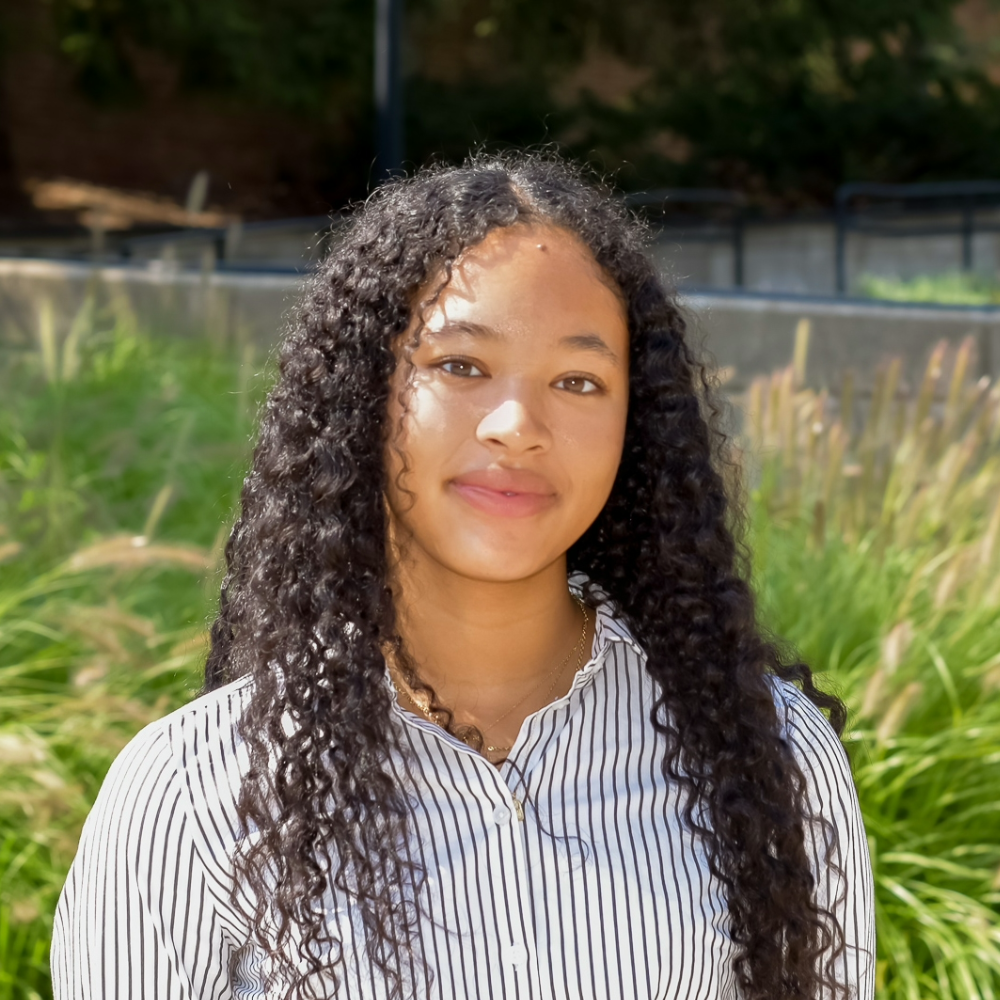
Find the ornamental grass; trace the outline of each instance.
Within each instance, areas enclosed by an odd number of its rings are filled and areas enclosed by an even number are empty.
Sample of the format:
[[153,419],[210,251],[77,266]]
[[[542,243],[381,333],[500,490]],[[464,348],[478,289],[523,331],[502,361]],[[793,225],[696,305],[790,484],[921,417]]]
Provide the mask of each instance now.
[[751,541],[763,618],[822,675],[820,683],[839,694],[851,710],[847,735],[877,882],[878,997],[905,1000],[993,998],[1000,990],[1000,391],[1000,387],[969,375],[975,353],[971,339],[952,349],[942,343],[933,351],[919,386],[901,386],[899,358],[888,361],[875,375],[873,392],[860,413],[849,380],[837,397],[802,386],[809,327],[800,323],[794,361],[787,368],[752,383],[745,399],[747,464],[752,478]]
[[[801,324],[791,365],[752,384],[738,403],[746,416],[739,444],[749,488],[750,538],[763,619],[850,707],[847,735],[875,867],[878,907],[878,996],[887,998],[991,998],[1000,993],[1000,394],[989,381],[972,378],[973,345],[935,350],[921,386],[902,386],[898,360],[880,369],[871,398],[859,399],[849,380],[834,394],[803,386],[809,329]],[[0,1000],[49,997],[47,957],[53,910],[86,815],[114,756],[139,728],[197,694],[219,579],[222,546],[248,456],[254,414],[268,382],[267,367],[251,349],[144,337],[129,318],[84,311],[67,334],[58,338],[44,309],[36,346],[0,352],[0,880]]]

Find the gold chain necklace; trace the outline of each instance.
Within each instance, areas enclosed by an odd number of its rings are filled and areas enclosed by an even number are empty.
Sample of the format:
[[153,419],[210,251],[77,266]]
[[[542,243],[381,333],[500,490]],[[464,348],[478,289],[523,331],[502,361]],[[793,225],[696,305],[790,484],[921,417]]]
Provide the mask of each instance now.
[[[583,616],[583,625],[577,641],[564,659],[541,678],[537,684],[489,725],[483,728],[482,733],[487,733],[494,728],[534,694],[547,678],[553,678],[543,697],[547,700],[556,685],[563,670],[572,657],[576,654],[578,671],[581,664],[589,622],[589,607],[575,594],[571,595],[581,609]],[[396,669],[391,667],[390,675],[397,694],[403,694],[429,722],[440,725],[432,713],[429,701],[426,697],[420,700]],[[507,752],[512,748],[489,745],[482,749],[488,753]]]

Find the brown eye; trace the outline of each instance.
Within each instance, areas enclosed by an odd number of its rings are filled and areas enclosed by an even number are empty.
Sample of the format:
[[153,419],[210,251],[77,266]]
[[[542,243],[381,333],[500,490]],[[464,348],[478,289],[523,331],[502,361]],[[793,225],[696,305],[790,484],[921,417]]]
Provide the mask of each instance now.
[[457,359],[443,362],[439,367],[448,373],[460,377],[481,377],[484,373],[475,365],[469,361]]
[[566,376],[556,383],[557,386],[571,392],[578,394],[589,394],[599,391],[600,387],[592,380],[583,376]]

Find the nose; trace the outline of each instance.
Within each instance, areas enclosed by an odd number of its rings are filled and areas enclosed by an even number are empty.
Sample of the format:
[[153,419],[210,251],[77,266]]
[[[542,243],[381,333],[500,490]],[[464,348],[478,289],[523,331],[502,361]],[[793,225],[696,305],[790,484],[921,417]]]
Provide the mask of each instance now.
[[486,446],[499,447],[510,453],[522,453],[547,450],[551,441],[551,435],[545,423],[528,401],[516,398],[507,398],[483,417],[477,428],[477,439]]

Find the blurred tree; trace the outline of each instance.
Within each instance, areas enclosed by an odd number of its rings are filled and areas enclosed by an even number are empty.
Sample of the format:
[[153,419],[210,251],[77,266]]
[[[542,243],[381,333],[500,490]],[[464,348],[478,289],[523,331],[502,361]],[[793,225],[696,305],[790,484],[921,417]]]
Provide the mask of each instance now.
[[675,32],[669,55],[657,63],[656,78],[635,112],[637,132],[658,126],[684,138],[690,155],[674,172],[677,181],[690,182],[709,177],[719,184],[828,200],[836,184],[849,179],[897,181],[995,176],[1000,156],[1000,92],[971,54],[968,42],[955,21],[956,0],[703,0],[697,6],[670,0],[664,11]]
[[[407,3],[407,153],[410,160],[460,156],[475,142],[531,143],[551,139],[620,173],[620,183],[634,187],[668,183],[734,186],[785,203],[825,201],[845,179],[909,180],[995,175],[1000,157],[1000,94],[956,21],[957,0],[601,0],[411,0]],[[64,55],[75,63],[79,85],[98,101],[139,100],[135,63],[145,48],[172,58],[186,87],[228,91],[242,98],[353,122],[354,147],[338,151],[344,164],[353,163],[362,189],[370,158],[372,0],[49,0]]]
[[136,47],[156,50],[173,58],[181,71],[181,82],[188,87],[231,91],[245,97],[313,113],[326,111],[332,83],[362,82],[370,64],[372,5],[368,0],[111,0],[50,0],[62,50],[74,62],[81,87],[97,100],[127,100],[137,97],[134,61],[141,56]]
[[26,203],[26,199],[18,181],[13,156],[10,131],[9,112],[6,89],[6,75],[4,71],[4,59],[6,48],[6,23],[0,17],[0,214],[23,209]]
[[[1000,92],[956,20],[957,0],[674,0],[583,0],[569,7],[558,0],[492,0],[490,21],[496,46],[505,46],[505,58],[544,67],[548,52],[556,73],[576,61],[575,101],[562,107],[566,139],[578,155],[589,155],[612,167],[627,164],[622,178],[644,185],[663,183],[731,186],[787,201],[829,200],[836,185],[850,178],[906,182],[920,179],[995,176],[1000,162]],[[600,83],[614,72],[609,56],[642,73],[627,92],[602,98]]]

